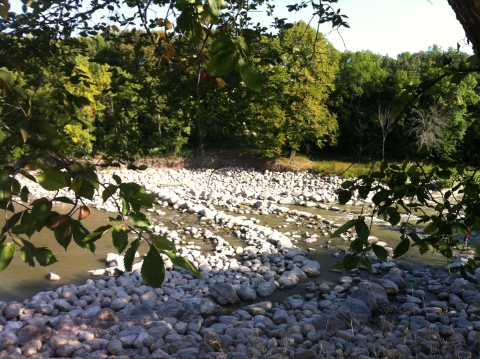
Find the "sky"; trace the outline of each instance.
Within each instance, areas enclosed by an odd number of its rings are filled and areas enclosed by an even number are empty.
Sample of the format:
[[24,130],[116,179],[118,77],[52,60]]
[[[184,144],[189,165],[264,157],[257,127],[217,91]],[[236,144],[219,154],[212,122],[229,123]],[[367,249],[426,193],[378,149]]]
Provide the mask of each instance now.
[[[398,54],[407,51],[412,53],[427,50],[431,46],[435,44],[446,50],[450,47],[457,48],[458,42],[462,51],[473,54],[471,47],[466,44],[465,34],[453,11],[446,0],[341,0],[332,6],[336,9],[341,8],[341,13],[347,15],[350,28],[342,28],[338,31],[332,31],[331,23],[322,24],[320,31],[326,34],[328,40],[340,51],[348,50],[353,51],[371,50],[372,52],[390,56],[395,58]],[[286,5],[300,2],[300,0],[270,0],[276,7],[275,16],[282,18],[287,18],[289,22],[303,20],[307,22],[311,19],[311,10],[306,9],[298,13],[286,11]],[[254,19],[267,25],[272,21],[260,12],[253,15]],[[13,11],[20,11],[21,5],[21,0],[9,0]],[[315,27],[315,23],[310,23]]]
[[[457,48],[457,43],[461,45],[461,50],[468,53],[473,53],[471,47],[466,44],[465,34],[452,9],[446,0],[340,0],[338,4],[333,5],[335,9],[341,8],[341,13],[347,15],[350,28],[342,28],[337,32],[331,30],[331,25],[326,23],[320,27],[321,32],[327,35],[327,39],[339,50],[359,51],[366,50],[394,57],[403,52],[411,52],[426,51],[431,46],[435,44],[446,50],[450,47]],[[299,2],[290,0],[274,0],[278,12],[276,17],[285,17],[292,21],[309,20],[308,9],[296,14],[282,9],[288,4]]]

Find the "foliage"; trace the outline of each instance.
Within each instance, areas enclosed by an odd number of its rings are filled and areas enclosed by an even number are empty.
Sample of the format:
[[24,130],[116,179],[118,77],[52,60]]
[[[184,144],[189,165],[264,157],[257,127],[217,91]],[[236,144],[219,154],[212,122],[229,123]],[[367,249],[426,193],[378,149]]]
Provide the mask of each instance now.
[[[48,248],[38,248],[29,239],[45,226],[53,231],[58,242],[66,249],[72,241],[86,250],[94,251],[96,241],[110,231],[117,251],[125,252],[126,268],[130,269],[135,251],[142,237],[151,245],[141,272],[147,283],[157,286],[163,281],[164,270],[162,254],[198,275],[192,264],[176,255],[174,246],[163,238],[151,236],[150,224],[141,210],[155,205],[156,199],[134,183],[122,183],[117,176],[114,183],[100,183],[92,167],[79,159],[101,153],[103,166],[117,166],[144,155],[177,155],[185,149],[203,153],[207,147],[253,146],[271,158],[289,150],[292,160],[297,150],[313,151],[339,143],[346,151],[372,155],[382,146],[382,158],[393,152],[400,157],[411,144],[428,142],[430,149],[423,159],[473,162],[478,156],[475,145],[465,146],[464,139],[476,140],[479,136],[478,122],[478,59],[452,50],[443,52],[436,47],[416,54],[404,53],[396,59],[365,52],[339,54],[318,31],[318,26],[328,22],[335,28],[346,26],[345,16],[333,8],[338,0],[305,1],[287,6],[291,12],[310,6],[318,25],[315,30],[303,22],[292,24],[275,16],[275,5],[264,0],[226,2],[222,0],[156,1],[93,1],[88,8],[79,1],[40,0],[25,3],[20,14],[9,12],[9,2],[4,0],[0,9],[0,124],[0,141],[5,154],[0,172],[0,207],[9,213],[0,238],[0,269],[7,267],[16,251],[27,264],[49,265],[57,260]],[[433,183],[450,174],[445,164],[426,169],[418,159],[416,165],[400,167],[386,164],[346,186],[340,197],[342,202],[349,200],[349,190],[357,190],[364,198],[372,191],[376,213],[397,225],[401,209],[411,214],[429,204]],[[403,225],[402,242],[394,254],[399,255],[410,247],[410,240],[424,250],[431,247],[447,255],[452,233],[470,225],[477,230],[476,176],[459,164],[456,181],[463,186],[461,196],[444,190],[442,201],[435,203],[435,215],[420,214],[420,220],[428,224],[429,237],[419,239]],[[96,191],[107,201],[114,194],[119,196],[118,215],[108,224],[90,232],[80,222],[90,213],[83,200],[92,198]],[[52,211],[52,200],[39,198],[27,205],[29,189],[19,186],[18,175],[24,175],[50,191],[68,190],[74,200],[57,196],[53,199],[73,204],[70,212],[62,214]],[[362,217],[341,228],[355,227],[358,235],[345,267],[360,263],[369,266],[364,252],[370,247],[381,259],[386,255],[378,246],[367,244],[368,228]],[[272,18],[275,29],[271,30],[252,21],[251,13],[263,7]],[[386,133],[379,123],[379,107],[390,113],[393,131]],[[15,210],[18,195],[24,203],[21,211]],[[36,167],[39,171],[34,177],[24,166]],[[127,233],[135,233],[137,238],[129,242]],[[428,119],[433,126],[419,126]],[[92,18],[101,19],[92,25]]]

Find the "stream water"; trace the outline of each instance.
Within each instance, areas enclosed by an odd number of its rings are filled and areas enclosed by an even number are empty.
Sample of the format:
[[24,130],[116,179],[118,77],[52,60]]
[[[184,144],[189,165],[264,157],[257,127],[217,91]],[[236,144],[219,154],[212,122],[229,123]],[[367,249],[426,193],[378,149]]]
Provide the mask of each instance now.
[[[45,230],[32,236],[32,241],[37,247],[42,246],[49,247],[54,253],[59,262],[47,267],[37,266],[33,268],[24,263],[17,252],[8,268],[0,273],[0,300],[5,301],[15,300],[20,301],[33,295],[40,291],[68,284],[82,285],[88,278],[94,278],[87,271],[94,269],[105,268],[105,258],[108,253],[112,252],[116,253],[109,235],[96,242],[96,254],[86,251],[72,242],[67,252],[58,244],[50,230]],[[313,259],[317,260],[322,266],[322,274],[313,280],[318,283],[337,284],[339,279],[343,274],[328,270],[329,266],[341,262],[341,255],[337,258],[332,255],[340,249],[347,248],[350,243],[339,238],[329,239],[314,229],[308,227],[310,220],[301,220],[289,223],[285,222],[283,217],[272,215],[254,215],[248,214],[241,214],[250,217],[254,217],[262,224],[283,231],[302,236],[298,240],[298,245],[315,250],[308,255]],[[177,229],[187,225],[200,227],[207,224],[200,222],[198,216],[173,210],[169,208],[161,208],[166,214],[162,216],[152,216],[154,223],[159,223],[171,229]],[[422,257],[414,247],[401,260],[403,265],[410,269],[432,266],[444,267],[448,262],[442,255],[426,253]],[[372,234],[391,246],[395,247],[399,240],[398,232],[387,225],[376,223],[372,229]],[[297,209],[320,215],[326,219],[342,223],[354,216],[345,212],[336,212],[312,208],[290,206]],[[95,209],[91,209],[91,215],[84,220],[84,224],[90,231],[107,223],[109,214]],[[215,233],[231,243],[231,245],[244,246],[241,240],[217,227]],[[302,287],[283,291],[276,291],[271,300],[277,300],[306,289]],[[212,249],[211,245],[187,235],[186,242],[194,242],[208,252]],[[319,234],[317,241],[313,243],[304,243],[306,231]],[[62,277],[60,281],[51,282],[46,278],[50,271]],[[69,210],[68,205],[55,205],[55,210],[61,213],[65,213]],[[146,253],[146,248],[141,246],[139,251],[142,255]],[[331,245],[325,248],[328,239],[332,241]],[[362,270],[362,275],[368,277],[368,272]],[[4,219],[0,223],[3,228]]]

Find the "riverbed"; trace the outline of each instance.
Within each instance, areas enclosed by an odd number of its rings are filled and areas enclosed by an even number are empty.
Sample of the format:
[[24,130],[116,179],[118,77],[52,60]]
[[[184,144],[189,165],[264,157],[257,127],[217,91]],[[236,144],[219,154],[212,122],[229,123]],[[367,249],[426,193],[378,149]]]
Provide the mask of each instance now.
[[[8,268],[0,273],[0,300],[6,301],[15,300],[20,301],[31,296],[40,291],[70,283],[80,285],[93,276],[87,271],[104,267],[107,254],[116,252],[109,234],[97,242],[95,254],[82,249],[72,242],[67,252],[56,242],[52,232],[46,229],[40,233],[34,235],[33,242],[36,246],[46,246],[52,250],[59,262],[47,267],[37,266],[33,268],[24,263],[17,254]],[[293,222],[285,222],[285,216],[271,214],[267,215],[260,214],[251,207],[242,205],[237,211],[229,213],[238,216],[242,215],[253,219],[258,223],[295,237],[297,245],[309,251],[309,256],[320,263],[322,267],[321,275],[312,279],[316,284],[326,283],[330,285],[337,283],[343,273],[327,270],[331,266],[341,262],[342,256],[334,256],[348,247],[349,242],[338,238],[330,238],[320,233],[315,242],[305,243],[306,234],[310,235],[320,232],[312,228],[311,221],[301,217]],[[149,211],[153,223],[181,231],[186,226],[200,226],[207,227],[217,235],[221,236],[235,246],[243,246],[242,240],[221,228],[207,225],[198,215],[164,206],[160,207],[163,214],[159,215]],[[448,264],[446,259],[437,253],[420,255],[414,247],[400,261],[404,267],[411,270],[426,267],[444,267]],[[341,211],[334,211],[311,207],[292,205],[287,208],[306,211],[330,221],[341,224],[354,217],[355,206],[340,206]],[[384,222],[376,221],[372,228],[372,235],[394,247],[399,242],[399,234],[397,229]],[[84,224],[90,231],[106,223],[111,213],[92,208],[90,216],[84,220]],[[185,237],[185,243],[192,242],[207,252],[212,250],[212,244],[197,240],[187,233]],[[299,289],[276,291],[272,300],[279,300]],[[64,204],[56,204],[54,209],[60,213],[67,213],[70,207]],[[47,277],[50,271],[60,276],[60,281],[49,281]],[[141,255],[146,254],[146,247],[141,246],[139,251]],[[365,278],[371,274],[364,270],[359,273]],[[217,206],[220,211],[221,206]]]

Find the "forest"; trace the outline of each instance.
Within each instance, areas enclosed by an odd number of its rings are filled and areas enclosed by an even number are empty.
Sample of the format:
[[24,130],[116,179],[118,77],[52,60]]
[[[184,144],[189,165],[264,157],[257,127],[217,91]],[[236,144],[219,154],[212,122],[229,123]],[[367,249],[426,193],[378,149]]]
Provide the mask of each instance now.
[[[66,157],[91,158],[108,153],[120,154],[126,158],[194,156],[219,153],[223,151],[272,158],[300,153],[317,157],[326,151],[351,158],[384,159],[401,159],[412,149],[426,146],[430,158],[443,161],[472,160],[477,152],[480,129],[475,121],[478,115],[480,92],[477,73],[468,70],[477,64],[477,58],[453,49],[442,49],[434,45],[422,52],[401,54],[394,58],[370,52],[342,52],[332,47],[320,32],[303,22],[281,23],[275,35],[260,27],[240,29],[241,36],[229,36],[222,26],[233,26],[220,16],[221,27],[204,26],[197,32],[179,30],[166,18],[157,19],[144,29],[133,28],[121,30],[115,25],[96,25],[92,28],[63,29],[77,35],[55,37],[23,27],[29,23],[19,15],[14,21],[4,22],[0,38],[3,48],[0,63],[2,78],[11,82],[14,92],[4,89],[0,101],[0,142],[6,153],[5,161],[31,156],[35,149],[25,140],[39,130],[38,141],[58,133],[53,143]],[[409,98],[420,91],[414,102]]]
[[[88,159],[98,158],[102,167],[118,166],[143,157],[188,157],[222,153],[248,154],[264,158],[293,157],[298,153],[317,157],[331,152],[359,160],[381,161],[381,165],[362,177],[344,182],[338,192],[339,203],[347,203],[355,192],[362,198],[372,197],[373,215],[398,226],[402,213],[419,214],[418,224],[426,223],[424,238],[404,226],[400,228],[401,241],[394,251],[395,258],[417,245],[422,253],[434,249],[451,258],[456,234],[467,234],[469,228],[480,232],[478,165],[480,129],[478,124],[480,91],[478,56],[435,46],[418,53],[403,53],[394,58],[370,52],[342,52],[330,45],[318,28],[324,23],[336,30],[348,26],[348,17],[337,7],[339,0],[305,1],[286,6],[293,13],[308,6],[313,15],[310,24],[275,17],[273,1],[174,0],[113,0],[23,1],[22,13],[11,12],[9,0],[0,0],[0,142],[3,152],[0,174],[0,207],[6,211],[6,223],[0,235],[0,270],[7,268],[18,246],[24,263],[47,265],[57,261],[50,250],[38,248],[25,239],[46,227],[53,231],[58,242],[66,248],[72,239],[83,248],[94,251],[94,243],[112,229],[112,239],[120,254],[128,247],[127,233],[138,235],[126,252],[129,269],[141,238],[151,245],[144,272],[156,286],[163,281],[164,268],[158,252],[173,256],[177,264],[194,271],[190,262],[176,255],[168,240],[148,237],[151,224],[141,209],[154,207],[158,200],[136,183],[102,183]],[[369,230],[364,213],[337,229],[335,236],[355,227],[357,234],[344,261],[346,269],[360,264],[368,266]],[[90,233],[80,222],[90,213],[83,200],[92,200],[97,191],[105,202],[115,194],[119,216]],[[477,10],[471,8],[473,3],[449,0],[476,54],[480,53]],[[69,190],[74,200],[56,195],[53,199],[40,198],[25,206],[31,192],[16,179],[20,174],[50,191]],[[270,15],[272,26],[254,22],[250,14],[260,9]],[[54,200],[74,205],[68,213],[62,215],[52,210]],[[385,261],[386,251],[374,253]],[[124,7],[132,9],[134,15],[128,15]],[[422,210],[429,205],[433,213]],[[20,212],[13,205],[23,205]],[[442,198],[433,198],[434,191]]]

